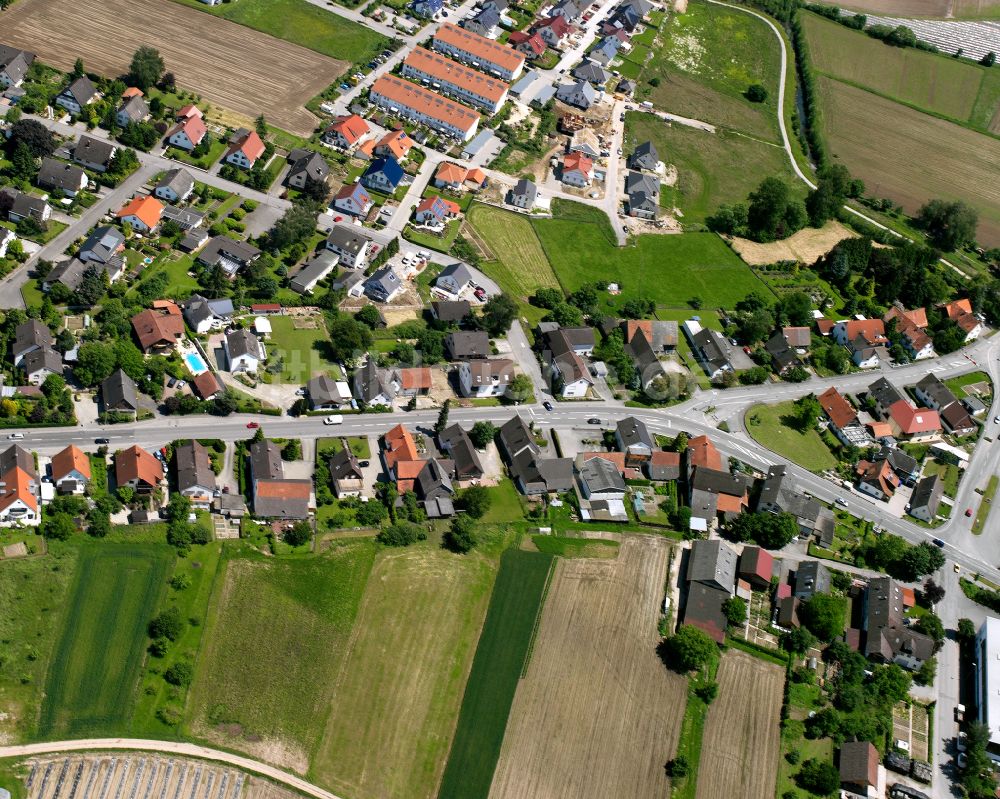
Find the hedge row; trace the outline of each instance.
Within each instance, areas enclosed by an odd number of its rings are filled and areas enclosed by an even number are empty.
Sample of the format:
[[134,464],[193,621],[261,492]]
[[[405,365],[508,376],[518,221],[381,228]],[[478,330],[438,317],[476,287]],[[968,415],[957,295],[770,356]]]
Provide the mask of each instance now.
[[801,86],[805,119],[803,121],[804,132],[812,158],[819,172],[828,164],[828,155],[826,145],[821,133],[823,116],[810,57],[808,43],[801,25],[799,12],[797,10],[791,17],[789,23],[797,70]]

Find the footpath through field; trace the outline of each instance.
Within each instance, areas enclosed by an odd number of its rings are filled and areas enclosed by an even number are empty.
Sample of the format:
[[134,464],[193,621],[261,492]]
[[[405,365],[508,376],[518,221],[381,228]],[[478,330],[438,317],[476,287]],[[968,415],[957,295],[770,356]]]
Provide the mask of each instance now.
[[34,743],[30,744],[0,747],[0,759],[77,751],[115,750],[132,750],[160,752],[220,762],[272,779],[316,799],[342,799],[336,795],[285,771],[253,759],[191,743],[146,739],[104,738]]

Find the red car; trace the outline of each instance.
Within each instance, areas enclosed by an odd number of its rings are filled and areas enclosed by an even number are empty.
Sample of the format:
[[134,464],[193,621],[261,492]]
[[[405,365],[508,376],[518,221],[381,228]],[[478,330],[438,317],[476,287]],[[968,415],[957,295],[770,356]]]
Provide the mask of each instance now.
[[247,423],[246,427],[249,429],[255,429],[260,427],[259,423],[252,421]]
[[965,512],[965,516],[968,517],[972,517],[973,513],[973,509],[972,508],[968,508]]

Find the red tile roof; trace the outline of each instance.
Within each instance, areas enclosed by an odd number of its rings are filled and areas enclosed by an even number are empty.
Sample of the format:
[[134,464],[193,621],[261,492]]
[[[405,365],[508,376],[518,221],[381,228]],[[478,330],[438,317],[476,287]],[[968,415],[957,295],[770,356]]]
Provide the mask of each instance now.
[[122,485],[137,480],[152,486],[157,485],[163,476],[163,469],[160,461],[151,454],[136,445],[115,454],[115,469],[117,484]]
[[262,156],[265,150],[265,145],[256,131],[252,130],[247,133],[232,143],[226,153],[226,158],[239,151],[252,163]]
[[451,184],[461,184],[465,179],[468,171],[464,166],[451,162],[442,162],[439,166],[434,176],[435,180],[441,181]]
[[375,148],[381,150],[388,150],[391,155],[398,161],[403,160],[409,151],[414,145],[413,141],[404,130],[394,130],[389,132],[379,140]]
[[219,392],[223,388],[214,374],[210,371],[206,371],[193,378],[192,385],[195,392],[204,399],[208,398]]
[[286,499],[309,500],[311,484],[307,481],[277,479],[273,480],[256,480],[255,496],[259,498],[276,499]]
[[505,95],[509,88],[506,82],[465,66],[441,55],[421,47],[415,47],[408,55],[403,64],[431,77],[433,81],[460,86],[494,103],[499,102]]
[[[909,310],[900,308],[894,306],[884,315],[883,319],[886,323],[893,319],[906,320],[911,324],[921,329],[927,327],[928,323],[926,309],[922,308]],[[901,324],[897,321],[897,325]]]
[[818,332],[823,336],[829,336],[835,324],[834,320],[826,319],[818,319],[816,322]]
[[918,409],[905,400],[898,400],[888,408],[889,417],[905,436],[938,431],[942,428],[938,411],[927,409]]
[[184,334],[184,323],[182,317],[167,310],[153,309],[148,309],[134,316],[131,321],[143,351],[163,343],[173,343]]
[[445,23],[437,31],[434,37],[435,42],[440,41],[471,55],[480,61],[489,63],[515,73],[523,64],[525,59],[523,54],[495,41],[463,29],[452,23]]
[[369,132],[369,127],[367,123],[363,118],[356,114],[352,114],[339,117],[327,128],[327,131],[335,131],[340,133],[349,145],[353,144]]
[[582,172],[589,177],[593,168],[593,159],[581,152],[575,151],[566,155],[563,162],[563,171],[567,172],[579,169]]
[[415,110],[430,118],[464,132],[472,130],[479,123],[480,115],[465,106],[415,84],[391,75],[383,75],[377,79],[371,88],[371,93],[383,97],[391,103]]
[[546,43],[537,32],[532,33],[523,31],[514,31],[508,38],[508,43],[516,47],[519,45],[525,45],[537,56],[544,54],[547,48]]
[[15,467],[2,476],[2,486],[0,486],[0,510],[4,510],[20,499],[26,506],[37,512],[38,508],[37,498],[32,488],[33,479],[29,474],[19,467]]
[[184,132],[193,145],[197,146],[207,133],[207,127],[201,117],[199,112],[197,116],[191,116],[178,122],[178,124],[167,133],[168,138],[179,132]]
[[116,216],[120,219],[130,216],[136,217],[150,229],[154,229],[159,223],[165,206],[152,196],[143,196],[134,198],[119,211]]
[[723,470],[721,456],[709,438],[703,435],[689,440],[688,445],[688,462],[691,467],[705,467],[719,471]]
[[820,395],[818,399],[822,408],[834,426],[841,429],[857,421],[857,413],[853,407],[835,388],[831,387]]
[[847,342],[853,342],[859,335],[863,338],[870,344],[886,343],[884,324],[881,319],[867,319],[863,320],[849,320],[844,323]]
[[51,462],[52,480],[57,482],[75,470],[88,480],[91,478],[91,466],[89,458],[84,452],[74,445],[70,445],[52,457]]
[[429,390],[432,386],[432,376],[431,369],[427,367],[415,367],[411,368],[404,368],[399,370],[401,385],[404,390]]
[[392,469],[398,462],[417,460],[418,454],[412,434],[401,424],[392,428],[384,435],[383,440],[385,448],[385,460],[388,468]]

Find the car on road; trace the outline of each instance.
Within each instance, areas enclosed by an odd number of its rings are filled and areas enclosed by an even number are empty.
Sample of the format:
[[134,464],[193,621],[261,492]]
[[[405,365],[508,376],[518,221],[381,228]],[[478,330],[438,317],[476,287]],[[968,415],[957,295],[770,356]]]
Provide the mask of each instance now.
[[964,515],[967,517],[972,517],[973,513],[973,509],[970,507],[971,508],[967,508]]
[[551,402],[549,401],[544,401],[543,403],[543,407],[548,411],[553,411],[553,406]]
[[14,440],[24,439],[24,437],[25,437],[23,433],[13,433],[9,435],[9,439]]
[[932,539],[932,543],[940,548],[942,548],[945,546],[945,542],[941,539],[937,538]]
[[255,429],[260,427],[259,423],[257,422],[252,421],[247,423],[246,427],[248,428],[246,429]]
[[836,503],[837,504],[843,507],[848,507],[848,501],[841,497],[837,497],[835,501]]
[[956,563],[955,565],[954,563],[953,569],[955,573],[960,573],[961,569],[960,565]]
[[96,444],[110,444],[110,439],[108,438],[102,437],[100,438],[96,438],[95,441]]
[[361,460],[358,465],[363,468],[367,467],[371,464],[369,460]]
[[338,425],[343,423],[343,415],[329,415],[324,418],[323,423],[325,425]]
[[994,421],[995,424],[1000,424],[1000,416],[995,416],[993,421]]
[[592,417],[587,420],[588,424],[595,425],[600,425],[601,423],[601,419],[596,417]]

